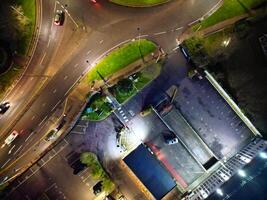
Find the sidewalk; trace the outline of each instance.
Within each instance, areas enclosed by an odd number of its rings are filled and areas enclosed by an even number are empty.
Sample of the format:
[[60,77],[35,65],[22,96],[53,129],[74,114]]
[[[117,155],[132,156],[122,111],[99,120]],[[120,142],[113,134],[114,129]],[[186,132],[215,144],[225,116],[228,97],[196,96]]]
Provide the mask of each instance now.
[[186,29],[177,39],[181,44],[184,40],[185,40],[192,37],[197,36],[206,36],[216,32],[224,29],[236,23],[236,22],[246,18],[249,17],[249,14],[242,14],[244,15],[237,16],[223,21],[211,26],[199,31],[193,31],[191,28],[191,26]]

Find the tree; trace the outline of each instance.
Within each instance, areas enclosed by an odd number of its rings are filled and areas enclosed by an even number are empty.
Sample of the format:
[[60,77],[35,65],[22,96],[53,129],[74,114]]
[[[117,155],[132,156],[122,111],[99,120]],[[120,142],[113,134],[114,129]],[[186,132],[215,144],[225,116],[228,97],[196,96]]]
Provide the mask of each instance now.
[[120,80],[117,85],[117,91],[122,95],[127,95],[132,92],[134,88],[133,85],[132,81],[128,79],[122,79],[124,80]]

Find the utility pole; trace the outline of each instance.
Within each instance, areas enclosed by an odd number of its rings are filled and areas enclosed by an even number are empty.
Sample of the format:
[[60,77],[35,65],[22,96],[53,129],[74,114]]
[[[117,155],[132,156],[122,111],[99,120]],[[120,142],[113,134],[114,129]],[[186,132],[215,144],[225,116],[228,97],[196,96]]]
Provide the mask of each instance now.
[[140,44],[140,40],[141,36],[140,32],[140,28],[139,27],[137,28],[138,34],[138,47],[141,58],[143,62],[144,64],[145,62],[145,61],[141,51]]

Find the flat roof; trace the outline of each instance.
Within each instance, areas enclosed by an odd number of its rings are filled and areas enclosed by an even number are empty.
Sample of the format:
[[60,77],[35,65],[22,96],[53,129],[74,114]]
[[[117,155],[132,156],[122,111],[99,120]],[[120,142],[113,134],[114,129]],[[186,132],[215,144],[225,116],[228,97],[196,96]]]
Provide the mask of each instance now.
[[150,153],[143,144],[141,144],[133,151],[127,156],[124,159],[124,161],[128,166],[135,174],[157,200],[159,200],[162,198],[171,190],[176,186],[176,183],[169,173],[167,171],[155,157],[155,156]]

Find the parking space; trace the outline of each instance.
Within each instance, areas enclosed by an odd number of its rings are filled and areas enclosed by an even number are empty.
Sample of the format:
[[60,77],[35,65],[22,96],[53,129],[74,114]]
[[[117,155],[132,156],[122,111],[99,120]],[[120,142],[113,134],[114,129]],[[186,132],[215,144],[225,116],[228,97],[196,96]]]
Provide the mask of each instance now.
[[177,109],[173,108],[170,112],[162,117],[167,124],[168,124],[177,136],[186,146],[189,150],[199,162],[203,165],[210,160],[213,156],[212,154],[206,146],[202,141],[197,135],[190,125],[189,125]]
[[171,145],[166,144],[163,137],[163,133],[169,130],[168,128],[153,111],[149,116],[143,117],[138,116],[134,118],[131,122],[131,127],[135,134],[140,138],[142,138],[143,143],[145,143],[154,154],[161,162],[169,172],[176,180],[181,187],[185,188],[203,174],[205,170],[202,167],[191,155],[183,144],[179,143]]
[[218,158],[221,158],[230,156],[237,152],[253,135],[247,127],[235,113],[231,108],[212,86],[204,77],[202,80],[194,77],[193,79],[186,78],[181,82],[180,89],[180,95],[176,96],[175,103],[183,115],[190,124]]
[[57,185],[58,184],[54,183],[45,190],[45,194],[48,198],[49,199],[56,199],[58,200],[67,199],[65,195]]

